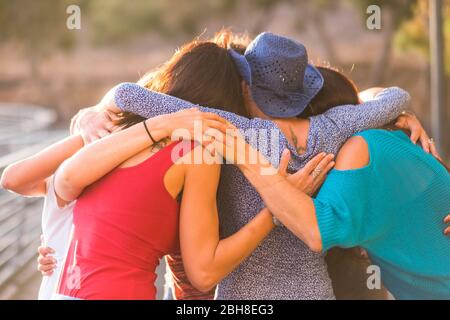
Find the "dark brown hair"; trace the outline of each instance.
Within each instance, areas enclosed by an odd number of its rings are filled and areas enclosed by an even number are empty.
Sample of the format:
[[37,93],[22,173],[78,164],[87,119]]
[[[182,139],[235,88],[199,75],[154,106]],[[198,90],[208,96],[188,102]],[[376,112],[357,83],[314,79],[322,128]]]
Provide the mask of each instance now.
[[319,66],[317,68],[324,78],[324,83],[323,87],[306,108],[300,115],[301,118],[306,118],[323,113],[332,108],[337,106],[350,104],[354,105],[359,104],[359,100],[357,87],[352,80],[342,73],[332,68]]
[[[332,108],[341,105],[349,105],[347,104],[355,105],[359,104],[358,89],[352,80],[342,73],[332,68],[319,66],[318,68],[324,79],[324,86],[313,99],[305,110],[300,115],[301,118],[306,118],[323,113]],[[395,126],[395,119],[394,122],[387,124],[380,129],[395,131],[393,130],[401,130]],[[437,159],[444,167],[450,173],[450,167],[442,161]],[[409,137],[411,132],[402,129]]]
[[[138,82],[148,89],[180,98],[199,105],[228,111],[243,116],[248,116],[245,109],[241,84],[242,79],[228,51],[236,37],[230,32],[225,30],[218,33],[213,39],[207,40],[196,39],[184,45],[175,53],[171,59],[156,71],[148,74]],[[125,111],[117,122],[119,126],[128,127],[145,119],[139,116]],[[233,45],[240,50],[240,45]]]

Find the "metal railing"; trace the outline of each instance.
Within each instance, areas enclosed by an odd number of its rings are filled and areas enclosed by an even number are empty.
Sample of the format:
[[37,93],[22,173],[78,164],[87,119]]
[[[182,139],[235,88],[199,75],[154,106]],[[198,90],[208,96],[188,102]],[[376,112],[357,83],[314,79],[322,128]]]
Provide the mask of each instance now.
[[16,290],[18,280],[22,281],[24,279],[15,279],[22,273],[23,269],[31,263],[35,261],[36,255],[36,249],[39,244],[40,226],[40,215],[39,208],[41,203],[40,199],[29,199],[21,198],[12,194],[8,194],[2,190],[0,197],[0,280],[0,293],[4,294],[8,287],[12,287]]
[[[41,230],[40,226],[42,205],[43,200],[38,198],[25,198],[2,189],[0,189],[0,296],[4,296],[11,292],[19,289],[21,283],[25,281],[23,272],[26,267],[35,262]],[[65,132],[60,130],[49,130],[48,128],[56,119],[54,112],[40,107],[30,106],[0,105],[0,174],[8,164],[26,157],[42,149],[62,137]]]
[[[0,188],[0,299],[16,298],[23,290],[29,280],[37,275],[36,267],[37,249],[41,232],[41,214],[43,199],[39,198],[28,198],[17,195]],[[7,165],[31,155],[60,139],[68,132],[64,130],[52,130],[48,127],[55,121],[56,117],[51,111],[37,107],[25,106],[4,105],[0,104],[0,175]],[[164,275],[166,267],[164,261],[158,268],[156,285],[159,299],[163,299]],[[21,295],[33,299],[35,292]]]

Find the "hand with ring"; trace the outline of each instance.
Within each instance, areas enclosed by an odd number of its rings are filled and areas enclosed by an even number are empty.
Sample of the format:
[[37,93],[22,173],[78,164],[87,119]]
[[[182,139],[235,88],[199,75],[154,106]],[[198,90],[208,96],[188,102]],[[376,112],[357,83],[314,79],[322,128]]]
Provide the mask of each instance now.
[[427,133],[420,122],[414,114],[410,112],[403,112],[401,116],[397,118],[395,126],[401,129],[409,130],[411,132],[410,137],[411,141],[415,144],[419,142],[425,152],[430,153],[436,158],[442,161],[440,155],[438,154],[434,139],[429,137]]
[[285,176],[290,183],[310,196],[314,195],[325,180],[328,173],[334,166],[335,162],[333,160],[335,155],[331,154],[321,153],[308,162],[304,167],[295,173],[290,175],[287,172],[288,165],[291,157],[290,151],[286,149],[283,153],[280,161],[280,165],[278,170],[279,174]]

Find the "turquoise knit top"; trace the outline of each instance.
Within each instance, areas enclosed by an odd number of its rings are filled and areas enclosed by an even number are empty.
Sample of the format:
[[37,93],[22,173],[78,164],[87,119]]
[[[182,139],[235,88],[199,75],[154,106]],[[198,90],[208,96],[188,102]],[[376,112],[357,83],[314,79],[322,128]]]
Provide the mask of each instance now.
[[443,219],[450,211],[450,173],[432,156],[422,151],[421,147],[413,144],[402,131],[369,130],[357,134],[365,139],[369,147],[370,159],[369,164],[363,168],[352,170],[332,170],[314,201],[324,250],[335,246],[346,247],[360,246],[368,252],[373,264],[381,269],[381,281],[396,299],[450,299],[450,239],[443,234],[445,225]]

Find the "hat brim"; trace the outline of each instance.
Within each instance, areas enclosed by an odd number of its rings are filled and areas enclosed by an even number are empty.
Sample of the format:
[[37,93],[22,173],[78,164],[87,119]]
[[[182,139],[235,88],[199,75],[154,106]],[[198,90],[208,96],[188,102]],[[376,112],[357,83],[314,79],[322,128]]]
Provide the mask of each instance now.
[[310,64],[305,68],[305,73],[303,81],[303,91],[301,92],[286,93],[286,97],[281,97],[270,90],[266,88],[262,88],[255,85],[251,87],[252,96],[259,107],[266,115],[277,118],[289,118],[298,116],[303,112],[311,101],[323,87],[324,80],[322,75],[316,67]]
[[234,50],[233,49],[229,49],[230,56],[231,56],[237,68],[239,73],[244,81],[249,85],[251,86],[252,83],[251,70],[250,66],[245,56],[238,53]]

